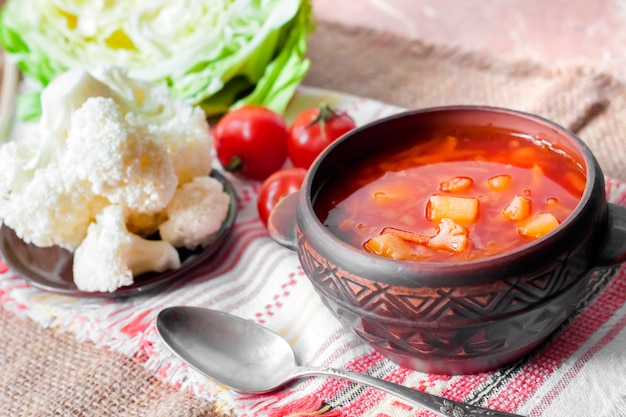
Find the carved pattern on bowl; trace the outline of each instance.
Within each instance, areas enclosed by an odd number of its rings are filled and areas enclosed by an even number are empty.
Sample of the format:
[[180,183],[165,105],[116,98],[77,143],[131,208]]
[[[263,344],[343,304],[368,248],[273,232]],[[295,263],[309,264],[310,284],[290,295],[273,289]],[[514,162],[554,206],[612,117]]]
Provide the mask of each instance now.
[[406,287],[377,282],[360,277],[334,265],[319,254],[306,240],[301,240],[301,261],[305,272],[309,275],[317,289],[332,299],[350,309],[359,309],[368,314],[372,314],[389,323],[400,320],[426,323],[435,322],[465,322],[500,316],[522,310],[541,302],[561,292],[578,280],[589,266],[576,254],[566,254],[535,272],[507,277],[493,283],[459,288],[430,288]]

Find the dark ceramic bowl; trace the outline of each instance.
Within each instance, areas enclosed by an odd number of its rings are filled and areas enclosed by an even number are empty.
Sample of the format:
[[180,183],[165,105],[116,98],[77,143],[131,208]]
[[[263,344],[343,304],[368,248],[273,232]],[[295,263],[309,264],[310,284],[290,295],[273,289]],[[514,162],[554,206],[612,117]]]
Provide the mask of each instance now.
[[[457,106],[410,111],[373,122],[348,133],[321,154],[310,169],[300,191],[283,200],[269,218],[270,233],[278,243],[296,250],[304,270],[325,304],[339,320],[381,353],[404,366],[429,373],[460,374],[489,371],[522,358],[548,337],[574,310],[586,294],[591,273],[595,270],[623,262],[626,250],[626,208],[607,202],[603,174],[597,161],[587,146],[571,132],[538,116],[505,109],[473,106]],[[320,222],[313,208],[318,194],[340,169],[379,153],[388,147],[415,140],[414,132],[449,127],[462,131],[465,126],[483,126],[509,129],[548,141],[577,160],[586,173],[586,185],[580,202],[571,215],[549,234],[517,249],[484,259],[448,263],[397,261],[368,253],[337,238]]]

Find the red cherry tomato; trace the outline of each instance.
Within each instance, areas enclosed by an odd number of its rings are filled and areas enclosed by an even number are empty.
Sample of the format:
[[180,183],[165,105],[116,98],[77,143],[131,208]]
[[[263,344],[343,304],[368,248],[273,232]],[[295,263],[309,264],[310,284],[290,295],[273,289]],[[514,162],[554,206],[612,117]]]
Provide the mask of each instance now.
[[282,116],[268,108],[248,105],[231,111],[223,116],[215,126],[214,132],[216,152],[219,160],[225,169],[250,179],[263,180],[283,166],[287,158],[287,144],[288,130]]
[[355,122],[347,113],[343,112],[340,113],[336,112],[327,105],[323,104],[318,108],[312,108],[304,111],[297,116],[291,126],[289,131],[288,146],[288,155],[291,161],[294,166],[308,169],[316,157],[331,143],[347,132],[355,128]]
[[257,205],[259,216],[262,222],[267,226],[267,222],[271,211],[282,198],[299,190],[306,174],[308,170],[301,168],[285,168],[274,173],[265,180],[262,185],[258,196]]

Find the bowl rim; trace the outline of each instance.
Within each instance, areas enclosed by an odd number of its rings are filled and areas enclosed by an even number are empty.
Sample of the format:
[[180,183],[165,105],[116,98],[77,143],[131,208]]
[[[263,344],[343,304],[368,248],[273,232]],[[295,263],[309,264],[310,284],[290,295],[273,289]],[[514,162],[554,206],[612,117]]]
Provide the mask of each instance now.
[[[304,179],[298,201],[296,221],[298,229],[303,226],[301,222],[304,218],[314,219],[306,226],[306,232],[322,239],[325,250],[338,259],[338,264],[368,263],[371,268],[373,259],[381,272],[396,270],[397,277],[391,277],[387,282],[409,286],[433,285],[428,275],[438,275],[441,280],[437,285],[453,281],[455,286],[459,285],[460,275],[467,275],[471,269],[473,276],[466,281],[468,285],[492,281],[489,277],[476,280],[476,273],[500,268],[506,270],[513,268],[515,263],[524,264],[529,256],[538,257],[546,263],[555,258],[555,244],[563,240],[565,235],[569,235],[573,225],[588,220],[585,215],[593,194],[599,190],[605,196],[602,170],[590,148],[575,134],[561,125],[540,115],[508,108],[484,105],[447,105],[402,111],[357,127],[329,145],[314,161]],[[327,230],[314,212],[312,190],[313,182],[323,161],[338,147],[376,126],[392,123],[397,120],[440,112],[452,113],[457,111],[491,113],[523,118],[550,129],[576,147],[582,156],[586,178],[585,188],[579,202],[567,218],[553,231],[538,239],[511,250],[487,257],[466,261],[443,262],[421,261],[405,261],[389,259],[361,250],[340,239]],[[567,254],[571,249],[565,248],[556,252]],[[416,272],[421,275],[416,279]]]

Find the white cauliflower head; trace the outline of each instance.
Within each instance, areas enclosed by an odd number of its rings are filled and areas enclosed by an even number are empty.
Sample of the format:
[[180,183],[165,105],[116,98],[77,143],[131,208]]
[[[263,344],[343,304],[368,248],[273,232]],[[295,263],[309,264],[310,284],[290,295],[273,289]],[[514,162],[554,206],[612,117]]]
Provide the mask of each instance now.
[[17,236],[26,242],[42,247],[58,246],[71,250],[78,246],[86,234],[89,225],[104,206],[109,204],[108,200],[93,194],[89,184],[67,174],[67,170],[54,163],[36,171],[33,178],[20,192],[12,193],[8,196],[9,201],[0,200],[0,216],[6,225],[14,230]]
[[227,215],[230,203],[230,195],[223,191],[222,183],[209,176],[195,177],[192,182],[187,183],[177,190],[166,209],[168,219],[158,227],[162,239],[169,242],[175,246],[194,249],[199,245],[203,246],[210,243]]
[[0,205],[3,198],[7,199],[12,192],[17,191],[23,188],[33,179],[34,171],[28,168],[29,162],[35,157],[36,147],[24,143],[14,142],[10,142],[0,147],[0,158],[1,164],[0,173]]
[[88,291],[112,292],[121,287],[133,284],[135,276],[149,271],[162,272],[169,269],[176,269],[180,267],[180,259],[177,251],[172,245],[164,241],[147,240],[128,232],[125,225],[126,219],[124,207],[118,205],[108,205],[97,217],[96,222],[90,225],[86,237],[74,252],[73,272],[74,282],[79,290]]
[[160,124],[149,124],[151,134],[165,146],[173,164],[174,169],[180,185],[191,181],[194,177],[207,176],[211,172],[213,159],[213,141],[206,118],[205,113],[198,107],[192,107],[178,103],[176,112],[174,116]]
[[73,113],[67,140],[67,149],[64,159],[68,160],[68,168],[75,170],[77,176],[91,183],[94,194],[106,197],[114,204],[121,204],[131,209],[146,213],[153,213],[163,210],[173,195],[178,183],[171,160],[165,147],[151,136],[146,127],[130,125],[123,116],[119,105],[109,98],[95,97],[89,99]]
[[100,82],[87,72],[81,69],[72,69],[53,80],[42,92],[41,97],[42,115],[39,127],[41,143],[39,148],[38,165],[44,165],[57,159],[63,153],[68,130],[71,122],[71,115],[90,97],[115,97],[115,93],[106,85]]
[[[75,251],[75,281],[80,289],[87,291],[112,291],[131,282],[135,274],[179,267],[180,261],[173,244],[189,247],[207,243],[226,216],[229,196],[214,184],[204,185],[212,168],[213,145],[204,111],[169,96],[168,88],[128,78],[125,71],[111,67],[89,73],[80,69],[71,70],[52,81],[42,93],[42,118],[35,133],[0,147],[0,219],[25,242],[44,247],[56,245]],[[145,240],[141,237],[155,233],[166,218],[168,223],[163,229],[173,242]],[[197,177],[206,178],[195,183],[191,181]]]

